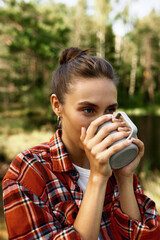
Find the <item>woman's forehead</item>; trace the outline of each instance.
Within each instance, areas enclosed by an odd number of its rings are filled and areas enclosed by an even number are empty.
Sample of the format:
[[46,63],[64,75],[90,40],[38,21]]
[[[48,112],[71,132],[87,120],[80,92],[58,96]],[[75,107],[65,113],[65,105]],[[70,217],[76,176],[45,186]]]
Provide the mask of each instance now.
[[116,87],[114,83],[110,80],[105,78],[101,78],[85,79],[81,79],[81,78],[73,84],[73,89],[75,92],[82,91],[88,94],[90,91],[91,90],[95,92],[99,91],[99,92],[103,93],[104,92],[112,91],[116,91]]
[[94,79],[80,79],[73,84],[71,88],[71,91],[68,95],[67,93],[67,98],[74,99],[74,101],[79,102],[87,101],[92,103],[95,104],[103,99],[104,101],[111,100],[111,102],[116,102],[117,100],[117,91],[116,87],[112,81],[107,79],[101,78],[96,79],[92,78]]

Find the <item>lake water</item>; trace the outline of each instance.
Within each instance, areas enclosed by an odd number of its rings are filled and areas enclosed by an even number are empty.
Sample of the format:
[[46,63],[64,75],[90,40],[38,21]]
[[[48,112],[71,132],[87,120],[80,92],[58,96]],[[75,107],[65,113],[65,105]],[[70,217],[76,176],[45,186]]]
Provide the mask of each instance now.
[[160,116],[143,116],[137,117],[138,116],[134,117],[131,117],[132,121],[134,122],[138,129],[138,137],[144,142],[145,146],[145,153],[143,158],[142,161],[141,167],[145,168],[146,169],[152,169],[150,170],[156,169],[160,170]]

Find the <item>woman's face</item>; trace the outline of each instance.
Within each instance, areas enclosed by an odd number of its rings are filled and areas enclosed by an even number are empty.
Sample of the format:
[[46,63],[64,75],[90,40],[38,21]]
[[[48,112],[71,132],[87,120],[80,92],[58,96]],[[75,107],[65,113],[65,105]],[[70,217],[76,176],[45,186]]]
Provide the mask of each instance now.
[[75,149],[79,148],[83,149],[81,141],[80,142],[81,127],[85,127],[87,129],[91,122],[102,115],[110,113],[111,114],[116,110],[117,106],[117,91],[115,86],[112,81],[105,78],[85,79],[80,78],[71,85],[71,92],[65,95],[65,102],[62,106],[61,118],[62,124],[62,138],[65,144],[69,146],[73,146]]

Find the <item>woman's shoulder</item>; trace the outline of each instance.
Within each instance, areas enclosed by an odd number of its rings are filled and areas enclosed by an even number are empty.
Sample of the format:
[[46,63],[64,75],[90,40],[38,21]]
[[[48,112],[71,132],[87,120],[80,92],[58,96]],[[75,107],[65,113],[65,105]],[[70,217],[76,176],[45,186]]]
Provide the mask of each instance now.
[[17,181],[19,181],[22,177],[27,171],[27,174],[32,171],[37,173],[40,167],[42,169],[43,166],[48,166],[49,168],[50,162],[50,153],[49,142],[44,142],[46,143],[41,143],[31,148],[25,150],[19,153],[11,163],[9,168],[3,180],[7,179],[11,179]]
[[35,146],[25,150],[19,153],[12,162],[5,176],[4,175],[4,180],[7,179],[11,179],[15,181],[19,181],[23,178],[27,175],[27,178],[32,171],[32,178],[34,178],[37,174],[43,178],[43,180],[47,176],[46,172],[52,171],[53,166],[52,165],[53,159],[57,157],[58,147],[62,148],[63,145],[61,141],[60,131],[56,131],[52,138],[47,142],[41,143]]

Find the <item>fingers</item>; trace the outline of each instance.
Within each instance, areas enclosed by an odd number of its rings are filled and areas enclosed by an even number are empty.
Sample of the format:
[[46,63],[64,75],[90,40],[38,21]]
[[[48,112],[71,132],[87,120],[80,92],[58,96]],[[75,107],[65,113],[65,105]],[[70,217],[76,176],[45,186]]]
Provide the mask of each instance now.
[[118,130],[120,132],[125,131],[126,132],[131,131],[131,128],[126,126],[127,127],[118,127],[117,131]]
[[83,142],[86,136],[86,128],[84,127],[82,127],[81,130],[80,140]]
[[122,139],[127,138],[130,133],[131,132],[115,132],[115,133],[108,136],[98,143],[95,143],[97,139],[95,137],[90,144],[90,145],[92,148],[93,155],[94,154],[98,152],[101,152],[108,148],[109,147],[114,143],[116,143],[116,144]]
[[101,141],[107,136],[111,133],[118,132],[116,131],[119,126],[120,123],[109,123],[105,124],[104,122],[104,124],[96,134],[94,137],[96,141],[94,142],[97,143]]
[[[94,143],[97,143],[103,140],[108,134],[116,130],[120,127],[123,129],[124,126],[126,126],[126,123],[122,121],[118,120],[120,119],[115,119],[114,122],[111,121],[113,116],[110,114],[102,116],[101,117],[97,119],[92,122],[91,123],[87,130],[87,137],[86,135],[87,140],[88,140],[95,137],[96,135],[97,142]],[[125,130],[126,132],[130,130],[130,128],[125,127]],[[109,123],[110,120],[112,124]],[[98,127],[99,127],[100,127],[99,130]],[[97,128],[98,130],[97,132]]]
[[113,122],[118,122],[122,125],[119,127],[118,128],[117,130],[120,132],[123,131],[129,132],[127,131],[131,131],[131,127],[125,122],[122,116],[121,117],[117,119],[118,118],[113,118]]
[[98,158],[102,159],[101,160],[101,161],[105,161],[105,159],[110,159],[110,157],[120,151],[128,146],[132,143],[132,140],[125,140],[118,143],[115,143],[117,144],[111,146],[107,149],[102,152],[99,152],[99,154],[97,154]]
[[108,115],[104,115],[98,118],[92,122],[91,123],[87,130],[87,139],[90,139],[94,137],[97,131],[98,127],[104,123],[109,121],[112,120],[112,115],[110,114],[106,114]]
[[[91,123],[87,130],[86,131],[83,127],[81,133],[81,140],[86,147],[86,148],[92,150],[90,149],[94,148],[93,151],[97,151],[99,148],[99,151],[103,151],[104,150],[115,142],[116,142],[123,138],[127,138],[129,136],[130,132],[130,128],[128,127],[126,127],[126,123],[120,119],[115,119],[114,122],[111,121],[113,116],[110,114],[106,115],[104,115],[100,117],[92,122]],[[123,130],[122,132],[120,129],[119,134],[116,130],[119,128]],[[101,126],[102,124],[102,126],[98,132],[97,131],[98,127]],[[108,134],[112,133],[111,136]],[[110,120],[111,122],[111,123],[109,122]],[[121,135],[120,133],[121,131]]]
[[[131,131],[124,131],[120,132],[114,131],[118,128],[119,124],[120,123],[109,123],[105,125],[91,138],[88,137],[92,135],[87,133],[90,131],[87,131],[84,138],[84,136],[83,130],[81,139],[86,148],[92,150],[94,153],[99,151],[103,151],[114,143],[124,138],[126,138],[129,136],[130,132]],[[112,134],[109,133],[113,132],[112,133]]]
[[113,119],[113,122],[119,122],[120,124],[120,128],[119,126],[117,130],[120,131],[131,131],[131,127],[127,125],[125,121],[122,119]]
[[144,154],[144,144],[140,139],[136,138],[133,138],[131,139],[133,143],[137,145],[139,149],[138,157],[140,157],[141,158]]

